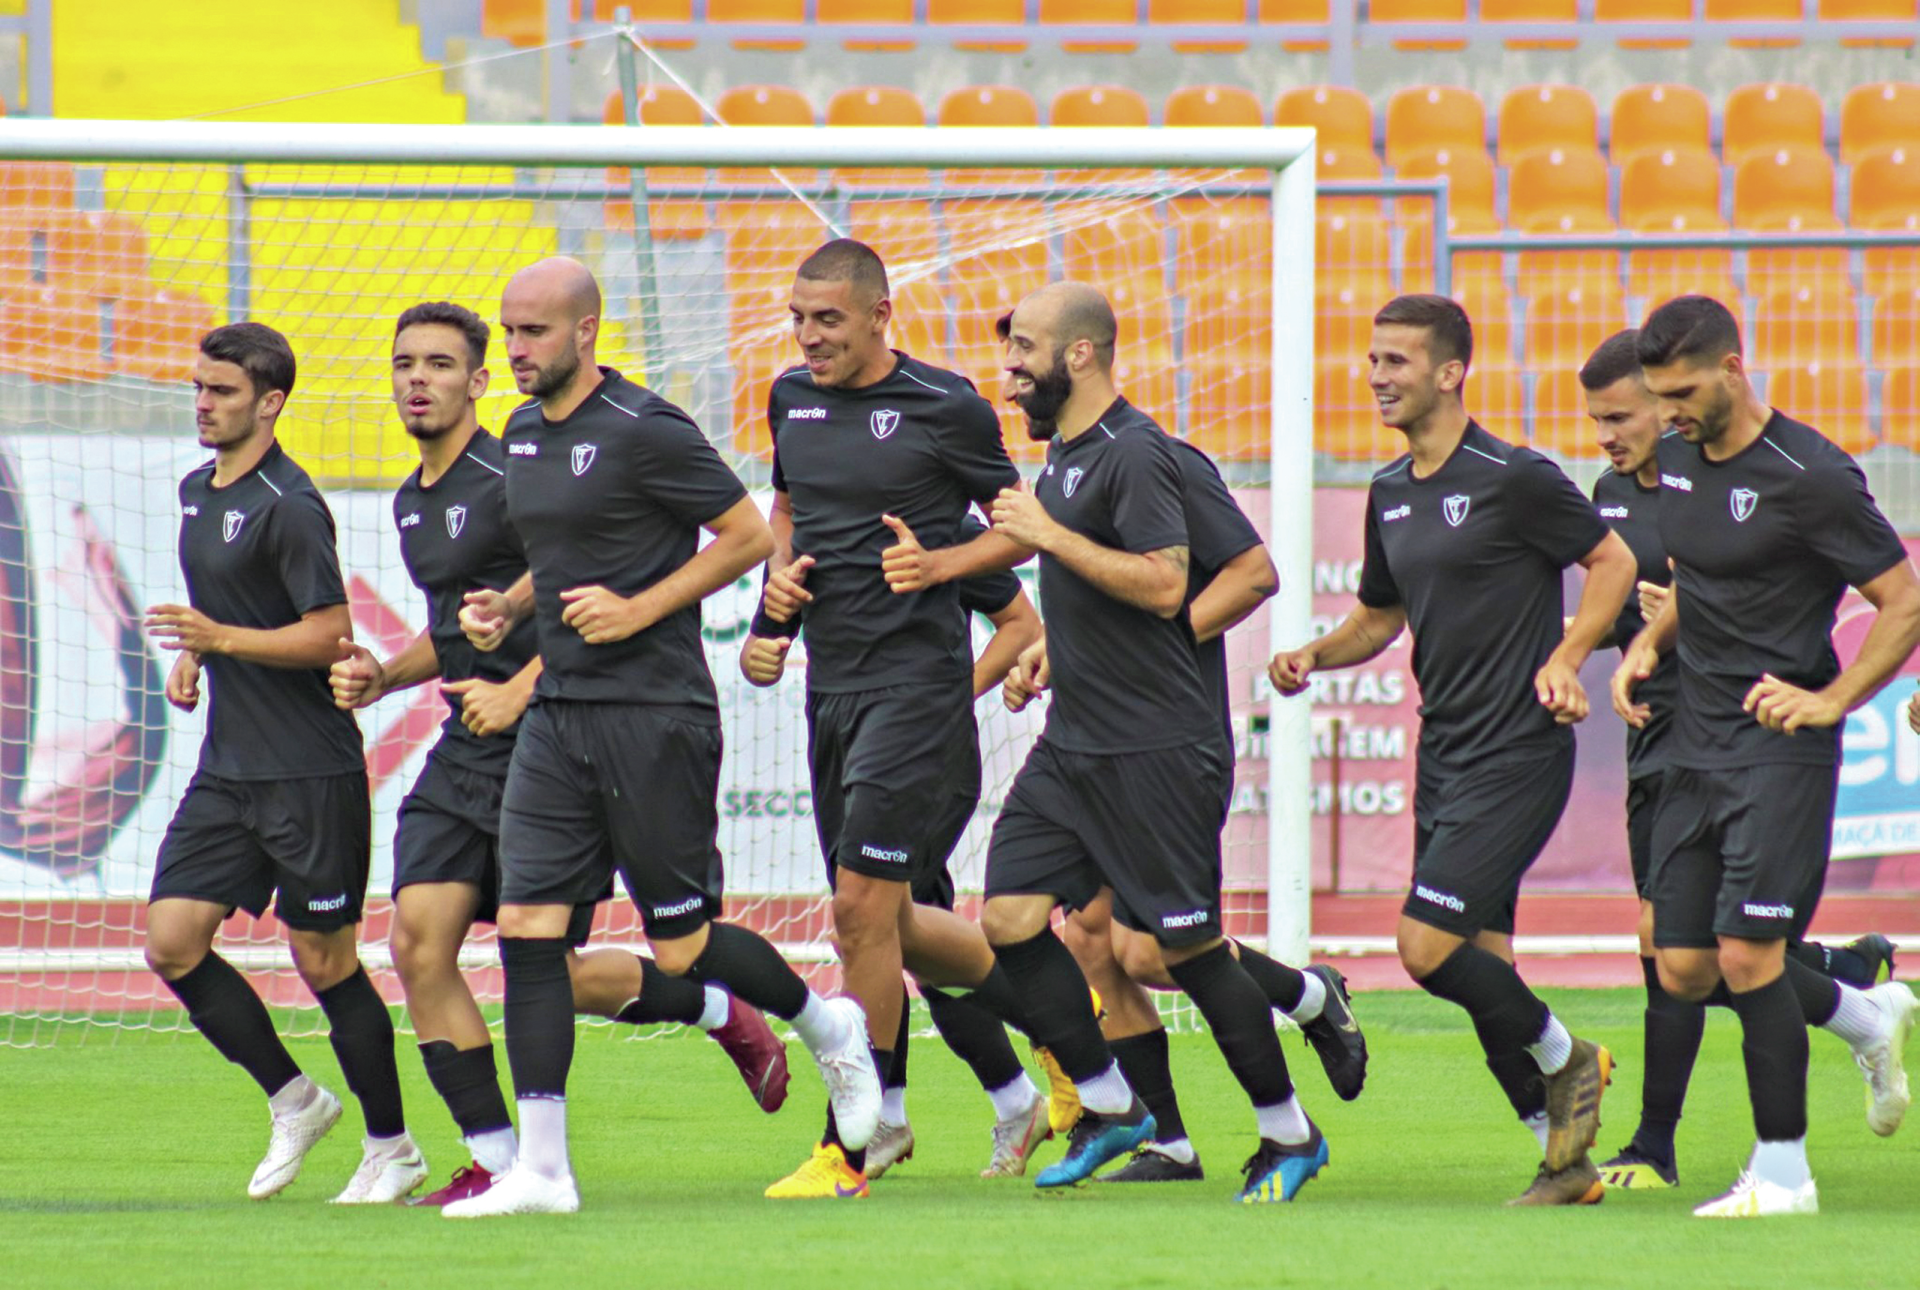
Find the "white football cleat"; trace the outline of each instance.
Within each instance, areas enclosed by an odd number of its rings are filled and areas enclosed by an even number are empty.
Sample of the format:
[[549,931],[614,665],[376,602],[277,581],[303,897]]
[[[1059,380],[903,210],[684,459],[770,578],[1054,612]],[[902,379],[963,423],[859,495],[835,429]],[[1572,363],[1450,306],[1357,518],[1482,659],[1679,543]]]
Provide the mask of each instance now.
[[579,1197],[574,1179],[570,1176],[560,1179],[549,1178],[530,1169],[516,1166],[494,1180],[491,1186],[481,1194],[448,1203],[441,1211],[448,1218],[488,1217],[513,1214],[572,1213],[579,1210]]
[[289,1186],[299,1174],[306,1154],[333,1126],[342,1115],[342,1106],[338,1098],[322,1086],[313,1084],[313,1095],[303,1108],[285,1115],[275,1114],[272,1118],[269,1148],[253,1174],[248,1186],[248,1195],[256,1200],[269,1198]]
[[1874,1133],[1882,1137],[1892,1135],[1900,1126],[1910,1103],[1909,1081],[1904,1066],[1904,1048],[1914,1025],[1916,1000],[1911,988],[1903,982],[1887,981],[1864,992],[1887,1017],[1889,1030],[1881,1039],[1854,1050],[1855,1059],[1868,1083],[1867,1122]]
[[894,1165],[910,1159],[913,1154],[915,1141],[911,1125],[906,1123],[896,1124],[882,1120],[867,1146],[864,1173],[870,1181],[878,1178]]
[[980,1172],[983,1178],[1023,1176],[1033,1148],[1054,1135],[1050,1126],[1048,1098],[1037,1093],[1028,1110],[1010,1119],[997,1120],[992,1132],[993,1151],[989,1165]]
[[878,1128],[882,1102],[882,1088],[869,1045],[866,1016],[858,1001],[844,995],[825,1000],[823,1005],[841,1015],[844,1025],[842,1042],[812,1053],[828,1090],[841,1145],[852,1152],[867,1147]]
[[363,1139],[363,1159],[346,1186],[331,1202],[335,1204],[385,1204],[397,1202],[418,1188],[428,1177],[428,1167],[423,1155],[408,1135],[403,1133],[399,1142],[380,1145],[370,1138]]
[[1791,1189],[1759,1178],[1749,1171],[1744,1170],[1729,1193],[1697,1206],[1693,1211],[1694,1216],[1706,1218],[1747,1218],[1801,1214],[1818,1214],[1817,1188],[1811,1177],[1801,1188]]

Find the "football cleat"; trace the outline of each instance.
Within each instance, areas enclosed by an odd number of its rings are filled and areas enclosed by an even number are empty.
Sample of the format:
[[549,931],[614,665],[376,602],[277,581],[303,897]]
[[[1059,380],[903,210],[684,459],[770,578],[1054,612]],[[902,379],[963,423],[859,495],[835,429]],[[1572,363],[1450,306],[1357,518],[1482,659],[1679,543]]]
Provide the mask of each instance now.
[[1053,1136],[1049,1120],[1049,1101],[1043,1096],[1036,1095],[1026,1111],[1009,1119],[997,1120],[992,1132],[993,1151],[989,1165],[980,1172],[983,1178],[1023,1176],[1033,1150],[1037,1145]]
[[914,1135],[910,1124],[893,1124],[883,1120],[866,1147],[865,1174],[869,1181],[878,1179],[893,1166],[911,1159],[914,1151]]
[[418,1188],[428,1177],[428,1169],[423,1154],[407,1135],[403,1134],[400,1142],[382,1148],[369,1139],[363,1139],[363,1159],[345,1187],[331,1202],[335,1204],[387,1204],[397,1202]]
[[708,1034],[734,1062],[756,1102],[764,1112],[773,1113],[782,1106],[786,1098],[789,1080],[786,1046],[772,1031],[761,1012],[729,995],[727,1020]]
[[1324,983],[1326,1000],[1320,1016],[1301,1025],[1302,1032],[1320,1059],[1333,1089],[1342,1100],[1351,1101],[1358,1097],[1364,1087],[1368,1061],[1367,1044],[1350,1005],[1350,995],[1343,976],[1331,966],[1316,965],[1307,969]]
[[445,1186],[424,1196],[415,1198],[408,1203],[415,1206],[442,1207],[454,1201],[481,1195],[495,1182],[495,1176],[477,1163],[457,1169],[451,1179]]
[[316,1084],[306,1106],[284,1116],[277,1114],[273,1116],[268,1150],[252,1175],[248,1188],[249,1197],[258,1200],[273,1196],[292,1183],[298,1175],[306,1155],[340,1118],[343,1107],[336,1096]]
[[1107,1173],[1095,1175],[1092,1181],[1102,1183],[1154,1183],[1204,1180],[1204,1174],[1197,1152],[1190,1161],[1182,1162],[1167,1154],[1159,1144],[1150,1142],[1135,1151],[1126,1165]]
[[778,1200],[801,1199],[863,1199],[869,1197],[868,1178],[849,1165],[843,1149],[837,1144],[822,1143],[815,1147],[811,1156],[793,1173],[768,1187],[764,1194],[766,1198]]
[[1544,1077],[1549,1127],[1544,1163],[1551,1173],[1566,1170],[1591,1148],[1598,1133],[1601,1100],[1604,1089],[1610,1083],[1613,1065],[1610,1051],[1575,1036],[1569,1058],[1560,1071]]
[[1053,1188],[1073,1185],[1086,1180],[1102,1165],[1137,1148],[1151,1139],[1155,1126],[1154,1119],[1136,1095],[1127,1112],[1115,1116],[1085,1110],[1069,1135],[1067,1154],[1059,1161],[1043,1170],[1036,1179],[1036,1188]]
[[1307,1142],[1298,1144],[1279,1144],[1263,1138],[1254,1154],[1242,1168],[1246,1180],[1237,1197],[1241,1204],[1291,1202],[1306,1183],[1315,1177],[1328,1164],[1330,1153],[1320,1129],[1309,1120],[1310,1137]]
[[526,1168],[516,1167],[496,1177],[485,1191],[443,1205],[441,1212],[447,1218],[468,1218],[541,1213],[574,1213],[579,1209],[578,1191],[573,1177],[553,1179]]
[[882,1087],[869,1044],[865,1010],[851,997],[841,996],[825,1000],[825,1006],[840,1014],[845,1025],[841,1042],[813,1054],[829,1094],[839,1136],[849,1150],[858,1150],[868,1145],[878,1127],[882,1100]]
[[1693,1211],[1694,1216],[1706,1218],[1748,1218],[1784,1215],[1818,1213],[1817,1188],[1811,1179],[1798,1189],[1791,1189],[1759,1178],[1744,1170],[1729,1193],[1697,1206]]
[[1868,1084],[1867,1121],[1873,1132],[1880,1136],[1890,1136],[1899,1128],[1910,1103],[1909,1081],[1904,1066],[1904,1048],[1914,1026],[1916,1001],[1912,990],[1905,983],[1889,981],[1864,992],[1887,1017],[1888,1029],[1880,1039],[1854,1050],[1855,1059]]
[[1600,1170],[1596,1169],[1587,1153],[1583,1152],[1573,1164],[1559,1171],[1551,1171],[1542,1163],[1533,1182],[1523,1194],[1506,1202],[1510,1207],[1533,1207],[1599,1204],[1604,1198],[1605,1188]]
[[1656,1159],[1644,1153],[1635,1144],[1630,1144],[1627,1148],[1598,1167],[1602,1185],[1611,1190],[1657,1189],[1676,1187],[1679,1182],[1676,1163]]
[[1047,1105],[1050,1136],[1062,1136],[1068,1134],[1078,1122],[1083,1112],[1077,1087],[1055,1060],[1050,1050],[1041,1045],[1031,1045],[1032,1054],[1046,1076],[1048,1083]]
[[1895,947],[1888,938],[1880,934],[1869,934],[1860,937],[1843,947],[1864,959],[1869,967],[1868,979],[1863,983],[1857,983],[1858,988],[1865,989],[1871,986],[1891,980],[1895,970]]

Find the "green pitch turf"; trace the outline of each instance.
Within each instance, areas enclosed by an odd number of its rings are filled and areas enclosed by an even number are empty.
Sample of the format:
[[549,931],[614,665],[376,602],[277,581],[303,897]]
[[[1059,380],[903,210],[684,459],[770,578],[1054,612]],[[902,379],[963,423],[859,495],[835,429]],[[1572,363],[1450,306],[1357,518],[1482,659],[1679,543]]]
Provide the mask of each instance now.
[[[1358,1103],[1339,1104],[1296,1035],[1286,1045],[1304,1096],[1331,1144],[1331,1166],[1292,1206],[1238,1207],[1229,1202],[1252,1142],[1250,1112],[1207,1039],[1176,1036],[1172,1053],[1188,1125],[1209,1173],[1203,1184],[1038,1194],[1026,1180],[983,1181],[990,1111],[965,1069],[932,1038],[915,1041],[909,1107],[919,1147],[865,1202],[773,1203],[760,1190],[801,1161],[820,1125],[821,1086],[796,1045],[792,1098],[776,1117],[757,1112],[719,1051],[695,1035],[636,1042],[584,1030],[573,1071],[572,1142],[584,1209],[576,1216],[451,1222],[428,1210],[333,1208],[325,1203],[358,1163],[358,1113],[352,1108],[287,1193],[252,1204],[243,1189],[267,1137],[259,1093],[193,1035],[66,1033],[54,1049],[0,1051],[0,1280],[10,1287],[505,1287],[782,1288],[1327,1286],[1332,1287],[1910,1287],[1920,1282],[1920,1122],[1884,1142],[1864,1127],[1861,1078],[1838,1040],[1814,1034],[1811,1152],[1824,1211],[1819,1217],[1720,1224],[1691,1219],[1688,1206],[1725,1188],[1743,1163],[1751,1135],[1735,1023],[1713,1016],[1680,1139],[1680,1190],[1612,1195],[1597,1209],[1514,1212],[1501,1205],[1530,1181],[1538,1151],[1504,1106],[1459,1012],[1410,993],[1382,993],[1358,1000],[1374,1051],[1370,1083]],[[1557,991],[1549,999],[1574,1030],[1612,1045],[1624,1066],[1607,1098],[1600,1148],[1610,1155],[1632,1130],[1640,1085],[1638,991]],[[401,1059],[411,1122],[440,1180],[467,1159],[409,1044]],[[338,1091],[338,1069],[324,1040],[302,1040],[295,1056]]]

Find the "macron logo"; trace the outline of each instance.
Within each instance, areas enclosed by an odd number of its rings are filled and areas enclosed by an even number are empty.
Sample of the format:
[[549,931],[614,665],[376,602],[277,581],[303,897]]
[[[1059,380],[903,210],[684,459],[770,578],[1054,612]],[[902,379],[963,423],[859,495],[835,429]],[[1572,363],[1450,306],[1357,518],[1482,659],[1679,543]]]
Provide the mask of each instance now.
[[538,454],[538,443],[530,442],[508,444],[507,449],[507,454],[517,456],[533,456]]
[[1743,905],[1742,911],[1747,917],[1782,920],[1791,920],[1794,915],[1794,909],[1791,905],[1779,904],[1764,904],[1749,902]]
[[789,408],[787,415],[787,420],[823,420],[828,418],[828,410],[823,407]]
[[420,522],[420,517],[419,513],[410,513],[401,518],[398,527],[404,529],[418,526]]
[[1625,519],[1629,517],[1629,509],[1624,506],[1604,506],[1599,509],[1599,514],[1602,518],[1611,519]]
[[860,853],[864,858],[888,863],[905,864],[909,859],[909,853],[903,849],[884,849],[868,844],[861,844]]
[[347,896],[344,893],[329,897],[309,900],[308,906],[309,912],[329,912],[344,909],[347,903]]
[[1408,517],[1412,511],[1409,503],[1384,511],[1382,515],[1383,522],[1393,522]]
[[197,517],[199,514],[199,509],[197,505],[190,505],[183,506],[183,514],[192,517]]
[[1203,925],[1209,921],[1209,913],[1205,910],[1197,910],[1184,913],[1166,915],[1161,919],[1163,929],[1173,929],[1193,927]]
[[705,903],[705,898],[701,896],[692,896],[674,904],[662,906],[654,906],[651,911],[653,917],[659,919],[668,918],[695,912],[703,908]]
[[1419,898],[1457,913],[1466,913],[1466,905],[1460,898],[1417,883],[1413,893]]
[[1663,486],[1673,488],[1680,491],[1689,492],[1693,491],[1693,483],[1688,477],[1667,474],[1663,473],[1660,478]]

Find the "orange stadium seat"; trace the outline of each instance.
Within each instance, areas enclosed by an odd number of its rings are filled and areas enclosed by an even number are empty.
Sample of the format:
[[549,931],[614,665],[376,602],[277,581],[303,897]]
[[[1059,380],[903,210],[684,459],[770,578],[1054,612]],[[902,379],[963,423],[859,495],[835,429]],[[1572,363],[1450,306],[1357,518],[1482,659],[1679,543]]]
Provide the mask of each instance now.
[[1769,152],[1750,153],[1735,166],[1733,191],[1733,210],[1736,223],[1747,224],[1761,217],[1792,214],[1832,214],[1834,210],[1835,174],[1831,157],[1821,148],[1783,147]]
[[[1578,19],[1578,0],[1480,0],[1478,15],[1481,21],[1489,23],[1515,23],[1572,22]],[[1503,44],[1508,49],[1573,49],[1579,42],[1573,37],[1520,37],[1504,39]]]
[[1846,452],[1857,455],[1876,446],[1877,440],[1871,427],[1867,373],[1857,359],[1815,362],[1799,365],[1773,367],[1768,374],[1766,397],[1771,406],[1814,427]]
[[[1595,291],[1617,290],[1620,276],[1620,256],[1612,250],[1563,250],[1541,249],[1522,251],[1518,257],[1518,280],[1531,294],[1549,286],[1561,289],[1588,287]],[[1543,236],[1542,247],[1555,234],[1609,234],[1617,231],[1616,226],[1603,212],[1577,211],[1557,216],[1547,215],[1538,216],[1523,227],[1522,231]]]
[[1508,170],[1508,217],[1511,224],[1522,228],[1539,218],[1573,214],[1605,214],[1609,208],[1609,169],[1597,148],[1553,149],[1528,153]]
[[1877,367],[1920,366],[1920,281],[1911,281],[1881,292],[1873,297],[1871,330],[1872,362]]
[[[1920,247],[1868,249],[1863,255],[1862,285],[1866,294],[1876,295],[1909,283],[1920,282]],[[1863,231],[1900,231],[1920,234],[1920,211],[1902,216],[1890,214],[1863,222]]]
[[1247,89],[1228,85],[1193,85],[1176,89],[1166,99],[1163,110],[1163,124],[1168,127],[1229,126],[1258,127],[1266,124],[1260,103]]
[[[1434,271],[1433,235],[1430,216],[1423,213],[1405,222],[1402,286],[1406,290],[1430,289],[1433,285]],[[1501,280],[1503,274],[1503,255],[1497,252],[1455,252],[1451,258],[1450,272],[1454,288],[1473,279]],[[1482,235],[1500,232],[1501,225],[1490,214],[1468,211],[1461,214],[1449,214],[1450,232],[1456,236]]]
[[1480,97],[1468,89],[1445,86],[1418,86],[1397,92],[1389,101],[1386,117],[1386,162],[1398,172],[1408,160],[1443,149],[1459,152],[1485,150],[1487,142],[1486,113]]
[[1673,148],[1636,153],[1621,169],[1619,197],[1620,220],[1624,226],[1637,228],[1642,222],[1677,213],[1701,212],[1718,216],[1721,202],[1721,168],[1711,153],[1701,149]]
[[1189,384],[1186,431],[1189,441],[1220,460],[1261,460],[1270,455],[1271,366],[1269,354],[1234,354],[1221,357],[1190,357],[1183,365]]
[[[698,126],[706,123],[705,115],[693,96],[671,84],[653,83],[639,88],[635,101],[636,118],[641,126]],[[649,236],[660,239],[700,239],[711,230],[705,201],[696,199],[649,199],[648,204]],[[696,186],[705,183],[706,171],[698,167],[648,167],[645,175],[648,187],[681,185]],[[609,229],[628,230],[633,229],[633,207],[631,201],[610,201],[604,206]],[[609,95],[603,107],[603,123],[612,126],[624,125],[626,109],[622,95],[616,90]],[[608,185],[623,189],[632,181],[627,167],[610,167],[606,173]]]
[[1166,257],[1165,223],[1150,204],[1089,203],[1059,203],[1052,212],[1061,232],[1062,273],[1065,277],[1102,282],[1160,274]]
[[1860,156],[1853,164],[1850,185],[1849,222],[1857,226],[1920,213],[1920,143],[1910,147],[1889,147]]
[[[828,104],[824,123],[829,127],[904,128],[925,127],[925,111],[917,96],[908,90],[885,86],[855,86],[837,92]],[[845,187],[913,184],[923,181],[926,173],[923,169],[839,168],[833,172],[835,181]]]
[[1316,221],[1316,241],[1315,262],[1318,272],[1331,281],[1386,281],[1391,272],[1391,241],[1388,226],[1380,215],[1365,211],[1337,210],[1320,212]]
[[214,311],[204,298],[190,291],[169,288],[149,296],[123,299],[115,304],[113,315],[113,368],[119,374],[162,383],[189,381],[199,338],[215,325]]
[[1256,360],[1267,361],[1271,355],[1272,298],[1269,279],[1259,274],[1247,273],[1236,276],[1223,277],[1195,288],[1188,293],[1183,338],[1183,352],[1188,362],[1201,359],[1242,364]]
[[772,452],[766,413],[769,390],[776,376],[800,361],[792,337],[784,335],[735,344],[728,353],[732,369],[732,445],[735,452],[749,457],[768,458]]
[[[806,6],[804,0],[707,0],[706,20],[712,24],[747,23],[800,25],[806,21]],[[775,52],[793,52],[804,48],[805,40],[736,38],[730,42],[735,49]]]
[[1535,449],[1567,458],[1598,458],[1602,455],[1595,438],[1593,423],[1586,415],[1585,392],[1579,381],[1577,367],[1566,367],[1537,373],[1534,386],[1531,444]]
[[1466,409],[1488,433],[1509,443],[1522,444],[1526,442],[1524,385],[1521,372],[1515,368],[1476,364],[1470,369],[1465,388]]
[[1882,373],[1881,402],[1881,439],[1883,443],[1920,453],[1920,365],[1904,365],[1887,370]]
[[[926,19],[929,25],[994,25],[1012,28],[1024,25],[1026,18],[1026,0],[927,0]],[[953,48],[963,51],[1001,53],[1018,53],[1028,48],[1026,40],[1015,37],[999,40],[954,41]]]
[[1466,218],[1478,218],[1483,223],[1498,222],[1494,213],[1495,169],[1492,157],[1484,148],[1439,148],[1428,153],[1408,155],[1395,165],[1396,177],[1402,179],[1449,178],[1449,213]]
[[1387,462],[1406,451],[1406,440],[1401,433],[1381,423],[1377,402],[1370,387],[1370,366],[1364,359],[1315,363],[1314,415],[1315,423],[1314,439],[1315,449],[1338,460]]
[[1032,199],[953,201],[943,205],[942,220],[946,227],[952,264],[949,275],[957,282],[989,281],[1004,284],[1015,293],[1010,305],[1045,283],[1049,279],[1048,240],[1051,227],[1045,203]]
[[[1373,181],[1383,178],[1383,167],[1378,157],[1373,151],[1348,148],[1325,147],[1321,149],[1316,159],[1316,182],[1337,181]],[[1337,211],[1359,211],[1379,215],[1382,211],[1382,200],[1376,197],[1346,196],[1322,191],[1318,198],[1318,209],[1321,214]]]
[[[1143,96],[1133,89],[1118,85],[1091,85],[1069,88],[1056,95],[1049,108],[1049,125],[1056,128],[1147,127],[1150,122],[1149,106]],[[1063,170],[1056,173],[1056,183],[1075,186],[1107,184],[1138,181],[1150,177],[1148,170]]]
[[[1148,0],[1147,22],[1155,25],[1218,24],[1226,26],[1245,26],[1247,11],[1244,0]],[[1175,54],[1220,54],[1245,52],[1247,41],[1228,36],[1218,39],[1173,41],[1170,47]]]
[[1121,54],[1134,52],[1138,47],[1138,41],[1130,38],[1125,30],[1136,25],[1136,7],[1133,0],[1039,0],[1039,22],[1046,25],[1106,25],[1116,29],[1115,36],[1094,40],[1064,41],[1060,47],[1063,52],[1071,54]]
[[1544,371],[1563,366],[1579,366],[1603,340],[1626,325],[1625,301],[1618,287],[1604,281],[1550,288],[1527,298],[1526,339],[1526,365],[1530,370]]
[[[1389,27],[1396,23],[1464,22],[1467,17],[1466,0],[1372,0],[1369,10],[1369,23]],[[1465,48],[1466,41],[1454,39],[1408,39],[1393,40],[1394,48],[1404,50],[1456,50]]]
[[[728,90],[715,102],[715,112],[729,126],[805,127],[815,124],[813,107],[800,92],[789,87],[773,85],[742,85]],[[758,168],[720,168],[715,177],[722,184],[770,184],[774,182],[770,170]],[[789,168],[781,172],[796,185],[814,182],[815,172],[810,169]]]
[[[1906,22],[1912,31],[1920,20],[1920,4],[1913,0],[1819,0],[1817,12],[1823,22],[1845,23],[1851,21]],[[1905,48],[1915,44],[1912,36],[1883,36],[1867,37],[1842,35],[1839,43],[1845,48],[1879,46]]]
[[1229,198],[1216,201],[1204,198],[1181,198],[1170,203],[1170,220],[1174,233],[1175,278],[1183,292],[1192,292],[1224,277],[1237,277],[1248,272],[1263,277],[1270,271],[1271,219],[1267,202],[1257,198]]
[[1178,412],[1177,378],[1171,346],[1128,344],[1122,346],[1115,358],[1113,376],[1118,392],[1135,406],[1145,412],[1170,433],[1176,432]]
[[46,225],[49,212],[10,210],[0,212],[0,295],[26,291],[44,285]]
[[[1754,249],[1746,253],[1746,284],[1749,294],[1762,298],[1780,287],[1797,285],[1803,281],[1842,279],[1848,274],[1849,252],[1831,247]],[[1754,231],[1810,234],[1842,232],[1843,226],[1831,213],[1810,210],[1804,214],[1769,212],[1749,220],[1736,218],[1736,226]]]
[[1515,89],[1503,99],[1497,115],[1497,158],[1500,164],[1511,167],[1530,152],[1558,149],[1573,151],[1596,149],[1598,142],[1598,108],[1589,92],[1571,85],[1540,84]]
[[934,282],[921,280],[892,284],[893,316],[889,331],[890,346],[943,368],[949,364],[948,332],[951,304]]
[[1473,368],[1484,366],[1490,369],[1507,369],[1513,366],[1513,345],[1514,335],[1511,298],[1505,285],[1497,277],[1473,276],[1457,282],[1451,295],[1466,311],[1472,324],[1475,341]]
[[1300,87],[1286,91],[1277,100],[1273,123],[1277,126],[1313,126],[1318,132],[1317,143],[1322,148],[1335,148],[1373,153],[1375,145],[1372,102],[1359,91],[1348,87],[1320,85]]
[[[1032,97],[1017,87],[1002,85],[970,85],[950,92],[941,101],[936,118],[937,125],[944,128],[967,127],[1033,127],[1039,124],[1038,107]],[[946,182],[956,185],[1031,185],[1040,181],[1040,171],[976,171],[956,169],[945,173]]]
[[859,24],[877,26],[899,26],[899,34],[889,33],[883,37],[844,38],[841,43],[847,50],[863,52],[906,52],[915,47],[913,28],[915,20],[913,0],[816,0],[815,21],[823,25]]
[[[1802,0],[1705,0],[1704,16],[1709,21],[1740,21],[1797,22],[1802,19],[1804,11]],[[1785,48],[1801,44],[1798,36],[1737,36],[1729,39],[1728,44],[1735,48]]]
[[1608,131],[1610,161],[1616,166],[1625,166],[1638,152],[1689,149],[1711,151],[1711,108],[1704,94],[1689,86],[1657,83],[1631,86],[1619,93],[1612,103]]
[[1824,110],[1819,94],[1804,85],[1771,82],[1744,85],[1728,94],[1722,121],[1722,154],[1727,164],[1737,166],[1747,155],[1776,151],[1785,147],[1824,148]]
[[901,264],[933,260],[939,255],[939,237],[931,204],[923,200],[891,199],[849,202],[847,231],[850,236],[871,246],[891,269]]
[[1844,279],[1836,282],[1813,282],[1777,289],[1760,299],[1756,307],[1751,346],[1752,365],[1763,368],[1855,358],[1859,355],[1858,303]]
[[1370,347],[1373,317],[1384,303],[1394,295],[1390,282],[1383,278],[1356,278],[1327,280],[1316,286],[1314,350],[1317,359],[1332,362],[1355,362],[1364,360]]
[[[1693,16],[1693,0],[1595,0],[1594,18],[1599,22],[1645,23],[1666,22],[1682,24],[1690,22]],[[1670,36],[1625,36],[1617,38],[1616,44],[1625,49],[1671,49],[1686,48],[1692,42],[1682,31]]]
[[149,289],[147,238],[138,221],[123,215],[97,211],[52,213],[46,224],[46,271],[51,283],[82,295],[109,298],[146,294]]
[[1842,103],[1840,133],[1840,161],[1851,166],[1868,153],[1894,146],[1920,151],[1920,83],[1882,82],[1858,86],[1847,93]]
[[[1734,283],[1732,252],[1724,250],[1687,249],[1667,250],[1636,248],[1627,258],[1628,292],[1650,308],[1682,294],[1705,294],[1721,300],[1739,317],[1741,296]],[[1721,232],[1728,228],[1723,219],[1711,211],[1674,212],[1644,217],[1631,226],[1635,232],[1648,236],[1642,247],[1653,247],[1652,235]]]
[[102,348],[101,305],[98,299],[48,284],[0,298],[0,370],[24,374],[42,381],[79,381],[99,379],[108,375],[109,367]]
[[0,207],[14,208],[57,209],[71,208],[73,204],[76,171],[71,164],[55,162],[21,161],[0,162]]
[[769,286],[784,297],[797,262],[827,239],[828,233],[817,216],[796,200],[760,202],[746,201],[719,203],[715,221],[725,240],[724,261],[728,291],[735,296],[735,313],[738,318],[743,295],[757,297]]

